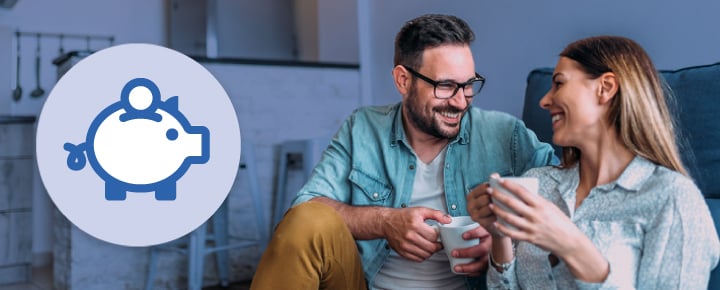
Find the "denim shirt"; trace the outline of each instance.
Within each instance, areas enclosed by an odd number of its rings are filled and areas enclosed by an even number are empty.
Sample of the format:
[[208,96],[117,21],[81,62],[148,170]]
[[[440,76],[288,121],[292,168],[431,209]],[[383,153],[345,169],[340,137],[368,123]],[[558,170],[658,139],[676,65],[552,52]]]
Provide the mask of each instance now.
[[[293,202],[293,206],[317,197],[325,197],[356,206],[377,206],[397,208],[406,208],[411,198],[417,160],[407,140],[402,121],[402,102],[394,105],[359,108],[346,120],[322,155],[309,180],[299,192]],[[557,160],[550,145],[540,142],[532,131],[528,130],[521,121],[505,113],[486,111],[471,107],[462,118],[459,133],[448,145],[444,167],[444,186],[447,209],[451,216],[468,215],[465,196],[472,188],[486,181],[491,173],[498,172],[503,175],[520,175],[532,168],[551,164]],[[386,239],[356,241],[367,281],[371,285],[391,250]],[[476,285],[477,281],[469,281],[469,287]],[[486,285],[477,285],[484,289]]]

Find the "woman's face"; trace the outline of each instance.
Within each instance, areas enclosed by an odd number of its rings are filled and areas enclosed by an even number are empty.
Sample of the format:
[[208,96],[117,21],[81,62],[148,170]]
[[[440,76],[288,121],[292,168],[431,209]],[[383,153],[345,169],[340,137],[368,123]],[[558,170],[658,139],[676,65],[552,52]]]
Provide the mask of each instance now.
[[540,101],[540,106],[550,112],[552,118],[553,138],[552,142],[559,146],[583,148],[585,144],[598,140],[607,126],[602,125],[606,110],[606,106],[601,105],[600,94],[600,79],[593,79],[581,69],[579,63],[566,57],[561,57],[555,68],[552,79],[552,87]]

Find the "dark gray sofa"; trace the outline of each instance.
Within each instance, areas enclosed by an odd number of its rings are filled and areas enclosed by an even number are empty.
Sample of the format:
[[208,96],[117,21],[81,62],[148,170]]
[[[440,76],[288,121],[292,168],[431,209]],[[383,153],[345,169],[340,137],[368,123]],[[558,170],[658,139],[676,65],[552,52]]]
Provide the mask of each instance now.
[[[705,197],[713,217],[716,229],[720,227],[720,117],[720,63],[708,65],[689,67],[676,70],[662,70],[661,73],[676,97],[676,114],[678,118],[678,132],[681,138],[681,154],[687,168]],[[539,101],[550,88],[553,68],[541,68],[531,71],[528,77],[522,117],[528,128],[534,130],[541,141],[552,143],[552,132],[550,116],[547,111],[539,107]],[[712,272],[708,289],[720,289],[720,266]],[[560,148],[556,148],[556,154],[560,154]]]

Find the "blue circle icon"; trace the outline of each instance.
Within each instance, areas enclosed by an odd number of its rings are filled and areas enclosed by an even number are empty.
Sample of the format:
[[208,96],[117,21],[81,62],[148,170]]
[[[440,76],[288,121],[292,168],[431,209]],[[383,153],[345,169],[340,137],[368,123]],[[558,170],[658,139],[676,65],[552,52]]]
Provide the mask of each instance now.
[[237,173],[240,156],[240,132],[236,114],[227,94],[215,78],[201,65],[184,55],[168,48],[146,44],[125,44],[101,50],[80,61],[61,78],[48,97],[39,118],[37,132],[37,159],[41,177],[49,195],[60,211],[76,226],[94,237],[116,244],[130,246],[148,246],[166,242],[181,237],[199,226],[213,214],[227,196]]

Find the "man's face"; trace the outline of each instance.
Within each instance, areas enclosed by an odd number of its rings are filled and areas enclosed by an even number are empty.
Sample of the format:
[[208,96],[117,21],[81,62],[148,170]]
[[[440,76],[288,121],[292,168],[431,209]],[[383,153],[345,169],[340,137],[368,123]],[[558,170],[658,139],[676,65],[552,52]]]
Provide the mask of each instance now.
[[[447,139],[454,139],[459,132],[461,120],[473,99],[464,97],[462,90],[458,90],[450,99],[439,99],[435,97],[433,85],[419,78],[414,78],[407,94],[403,98],[403,105],[407,116],[408,126],[412,126],[411,131],[413,129],[436,138]],[[426,49],[423,54],[423,62],[422,67],[415,69],[420,73],[436,81],[452,81],[458,83],[463,83],[475,77],[474,63],[470,49],[467,45],[444,45],[434,48]]]

